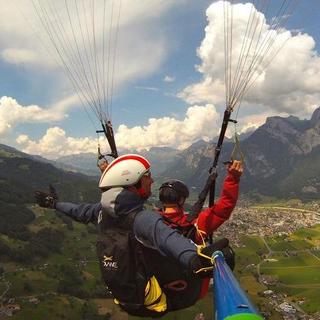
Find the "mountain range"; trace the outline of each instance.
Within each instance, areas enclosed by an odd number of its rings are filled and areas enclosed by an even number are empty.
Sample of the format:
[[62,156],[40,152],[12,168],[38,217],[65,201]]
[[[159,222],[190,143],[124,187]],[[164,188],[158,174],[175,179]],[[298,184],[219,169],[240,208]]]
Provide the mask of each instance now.
[[48,185],[51,184],[55,187],[61,195],[61,199],[72,201],[95,201],[99,199],[97,191],[97,179],[77,172],[63,170],[54,165],[56,163],[37,156],[33,156],[19,151],[11,147],[0,144],[0,202],[25,204],[26,203],[34,203],[33,192],[38,189],[44,190],[48,189]]
[[[320,194],[320,107],[315,110],[310,119],[301,120],[295,116],[283,117],[277,116],[267,118],[265,123],[249,135],[241,137],[240,147],[245,159],[245,171],[241,183],[241,192],[258,201],[263,196],[270,196],[278,198],[289,198],[296,197],[307,200],[318,199]],[[96,155],[92,153],[81,154],[63,157],[54,161],[45,159],[41,157],[26,154],[8,146],[0,145],[0,192],[4,193],[3,189],[6,179],[17,182],[17,192],[23,188],[29,193],[30,187],[43,187],[50,183],[73,185],[70,189],[77,189],[76,185],[90,185],[91,195],[86,198],[95,198],[96,188],[99,171],[96,165]],[[149,159],[152,165],[153,171],[157,181],[162,181],[168,178],[178,178],[184,181],[195,191],[199,191],[207,178],[208,172],[213,160],[215,143],[199,140],[183,151],[165,147],[154,147],[147,151],[124,150],[120,153],[139,153]],[[221,162],[229,159],[235,144],[226,138],[220,157]],[[225,167],[220,163],[218,170],[219,177],[217,183],[217,188],[221,184],[221,180],[225,174]],[[66,194],[77,201],[78,196],[66,189]],[[21,178],[24,182],[16,180],[17,176]],[[16,179],[10,179],[12,174]],[[20,176],[16,173],[20,172]]]
[[[241,184],[241,191],[254,197],[262,194],[279,198],[297,197],[308,200],[320,198],[320,108],[316,108],[310,120],[301,120],[293,115],[286,118],[277,116],[267,118],[266,122],[240,143],[241,150],[244,155],[245,169]],[[198,189],[202,186],[208,174],[208,169],[212,162],[215,144],[202,142],[191,146],[177,155],[178,159],[166,171],[161,174],[162,179],[170,176],[178,178],[183,177],[187,184]],[[228,160],[234,147],[233,143],[227,142],[223,144],[222,160]],[[220,178],[224,176],[223,169],[220,165]]]
[[[313,113],[311,118],[302,120],[294,116],[284,117],[276,116],[267,118],[265,123],[249,135],[241,136],[240,148],[245,160],[245,172],[242,179],[241,186],[242,192],[257,200],[263,195],[281,198],[296,197],[307,200],[318,199],[320,195],[320,108],[317,108]],[[152,148],[148,151],[140,152],[133,150],[125,150],[121,153],[137,152],[147,157],[150,161],[157,180],[162,181],[168,178],[178,178],[184,181],[196,191],[200,190],[204,183],[208,174],[208,170],[212,164],[215,145],[214,141],[208,142],[201,140],[193,144],[188,148],[181,151],[170,148]],[[235,144],[227,138],[224,143],[221,155],[221,160],[229,160]],[[90,166],[93,172],[94,155],[76,155],[82,162],[87,157],[87,170]],[[217,183],[217,191],[225,174],[225,167],[221,164],[218,169],[219,177]],[[58,162],[71,165],[73,157],[58,158]],[[235,156],[239,158],[239,153]]]

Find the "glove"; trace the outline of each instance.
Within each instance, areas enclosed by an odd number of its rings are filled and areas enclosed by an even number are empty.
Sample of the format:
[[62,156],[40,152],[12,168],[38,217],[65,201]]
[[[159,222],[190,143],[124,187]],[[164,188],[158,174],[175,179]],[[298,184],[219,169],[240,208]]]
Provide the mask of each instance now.
[[224,256],[225,261],[228,265],[231,270],[233,271],[235,266],[235,253],[231,247],[229,245],[221,250]]
[[[191,260],[190,265],[190,270],[197,275],[202,278],[203,277],[208,277],[212,276],[212,273],[213,265],[210,258],[215,251],[222,251],[222,252],[226,251],[228,247],[232,250],[229,246],[229,241],[227,238],[223,238],[219,240],[208,246],[201,249],[197,256],[196,256]],[[234,266],[234,253],[233,255],[233,268]],[[209,258],[207,258],[203,256],[207,256]],[[205,269],[206,270],[202,270],[200,269]],[[231,252],[229,255],[231,256]]]
[[233,176],[233,177],[236,181],[240,181],[239,180],[243,172],[243,165],[241,161],[235,160],[229,164],[228,170],[229,174]]
[[54,209],[56,208],[56,204],[58,200],[58,197],[55,188],[51,185],[49,185],[49,193],[38,190],[37,189],[34,193],[35,200],[37,204],[41,207],[47,208]]

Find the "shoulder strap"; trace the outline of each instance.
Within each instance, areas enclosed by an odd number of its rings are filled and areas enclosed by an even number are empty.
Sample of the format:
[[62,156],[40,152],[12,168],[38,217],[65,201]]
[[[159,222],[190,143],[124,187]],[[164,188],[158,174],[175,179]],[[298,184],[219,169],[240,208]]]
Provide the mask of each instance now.
[[133,212],[125,216],[120,217],[116,218],[118,219],[118,227],[119,227],[126,230],[132,230],[135,218],[138,213],[139,212]]
[[114,214],[109,214],[111,213],[107,210],[101,210],[99,214],[98,221],[98,228],[99,232],[103,232],[111,228],[117,228],[125,230],[130,231],[134,228],[133,227],[134,220],[138,212],[132,212],[127,215],[123,216],[118,216]]
[[187,216],[186,220],[191,223],[192,222],[197,219],[200,212],[196,213],[189,213]]

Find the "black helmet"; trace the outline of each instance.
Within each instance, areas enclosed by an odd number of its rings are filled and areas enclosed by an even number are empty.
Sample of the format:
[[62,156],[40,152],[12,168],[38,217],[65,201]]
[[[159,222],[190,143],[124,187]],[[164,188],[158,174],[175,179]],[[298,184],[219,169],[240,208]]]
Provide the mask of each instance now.
[[172,203],[177,204],[180,206],[182,206],[185,200],[189,196],[189,192],[188,188],[182,181],[174,179],[172,179],[165,182],[160,186],[159,191],[159,200],[163,203]]

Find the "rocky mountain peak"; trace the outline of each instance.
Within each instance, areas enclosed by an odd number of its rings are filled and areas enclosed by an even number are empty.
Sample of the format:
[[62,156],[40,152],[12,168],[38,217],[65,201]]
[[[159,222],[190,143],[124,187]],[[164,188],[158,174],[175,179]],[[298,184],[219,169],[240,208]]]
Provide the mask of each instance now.
[[275,116],[271,117],[267,117],[265,125],[263,125],[269,132],[276,131],[281,131],[282,133],[289,134],[296,134],[297,132],[297,124],[302,121],[298,118],[294,116],[290,116],[286,118],[285,118],[278,116]]
[[259,143],[264,143],[261,140],[261,136],[265,137],[267,136],[272,139],[291,149],[291,153],[301,153],[300,147],[295,144],[296,139],[301,133],[301,129],[297,123],[297,121],[301,121],[297,118],[293,117],[284,118],[277,116],[273,117],[268,117],[265,124],[256,130],[256,131],[252,136],[258,135],[259,139]]
[[311,125],[314,126],[319,123],[320,123],[320,107],[318,107],[313,113],[311,119]]
[[310,122],[310,125],[308,129],[299,137],[299,142],[304,153],[309,153],[311,152],[320,145],[320,107],[313,112]]

